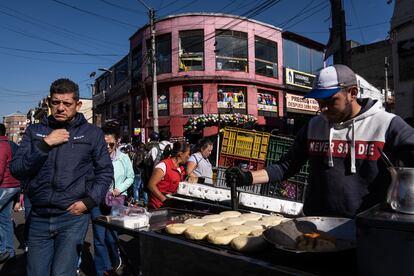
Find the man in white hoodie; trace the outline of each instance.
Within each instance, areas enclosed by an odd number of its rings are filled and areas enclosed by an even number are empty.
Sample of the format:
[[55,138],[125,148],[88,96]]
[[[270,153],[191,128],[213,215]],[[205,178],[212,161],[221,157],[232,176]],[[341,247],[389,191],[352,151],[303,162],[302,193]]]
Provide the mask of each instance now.
[[309,183],[304,204],[304,215],[317,215],[354,217],[357,213],[385,200],[387,188],[390,183],[390,176],[380,158],[380,149],[405,166],[414,166],[414,130],[399,117],[384,110],[381,102],[370,99],[357,99],[358,90],[355,73],[348,66],[338,64],[322,69],[316,78],[312,90],[304,97],[317,99],[321,111],[320,115],[314,117],[299,132],[291,149],[277,162],[262,170],[251,172],[244,172],[235,167],[226,170],[226,179],[228,184],[235,182],[240,186],[272,182],[280,182],[292,176],[299,171],[300,167],[308,160],[310,165]]

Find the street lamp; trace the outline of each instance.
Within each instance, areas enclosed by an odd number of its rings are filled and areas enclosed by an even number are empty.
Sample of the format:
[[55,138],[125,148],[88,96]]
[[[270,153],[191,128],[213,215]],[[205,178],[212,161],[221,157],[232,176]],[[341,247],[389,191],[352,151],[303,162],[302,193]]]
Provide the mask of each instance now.
[[99,71],[107,72],[111,74],[113,71],[109,69],[105,68],[98,68]]

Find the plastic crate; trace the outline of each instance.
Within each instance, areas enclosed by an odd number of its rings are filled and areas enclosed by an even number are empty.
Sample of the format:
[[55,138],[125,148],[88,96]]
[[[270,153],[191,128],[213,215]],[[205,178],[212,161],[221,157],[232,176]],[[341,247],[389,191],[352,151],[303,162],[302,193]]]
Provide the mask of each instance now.
[[270,137],[270,133],[226,127],[224,130],[222,144],[221,149],[221,153],[240,157],[257,159],[264,161],[267,155],[267,147],[269,143]]
[[222,154],[221,153],[219,160],[219,166],[222,167],[229,168],[227,167],[237,166],[242,163],[247,164],[250,169],[254,171],[263,169],[265,166],[265,161],[260,160],[251,158],[245,158],[232,155]]
[[[270,187],[268,192],[276,196],[290,199],[303,202],[305,190],[308,183],[309,169],[309,162],[302,166],[299,172],[294,176],[281,183],[273,183],[269,185]],[[266,161],[266,167],[277,161],[286,153],[288,152],[294,141],[295,140],[289,137],[279,136],[272,136],[269,143],[267,156]]]

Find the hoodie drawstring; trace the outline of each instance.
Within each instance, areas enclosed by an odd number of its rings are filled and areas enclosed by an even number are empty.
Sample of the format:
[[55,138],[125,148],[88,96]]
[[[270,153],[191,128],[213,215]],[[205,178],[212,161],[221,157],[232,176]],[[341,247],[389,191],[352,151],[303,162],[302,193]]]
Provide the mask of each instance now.
[[333,138],[333,128],[334,127],[330,126],[329,131],[329,140],[328,155],[329,159],[328,164],[328,166],[332,168],[333,167],[334,167],[332,152],[332,148],[331,146]]
[[355,162],[356,164],[355,158],[356,160],[355,140],[355,120],[352,120],[351,130],[352,132],[351,150],[351,173],[356,173],[356,167]]

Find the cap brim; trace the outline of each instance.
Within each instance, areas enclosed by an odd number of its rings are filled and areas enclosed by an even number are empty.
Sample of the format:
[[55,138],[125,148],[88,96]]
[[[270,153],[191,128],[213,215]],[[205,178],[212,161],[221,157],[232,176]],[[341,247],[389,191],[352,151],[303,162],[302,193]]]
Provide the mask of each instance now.
[[328,98],[332,96],[341,90],[341,88],[332,88],[330,89],[314,89],[307,93],[304,97],[304,98],[308,98],[321,99]]

